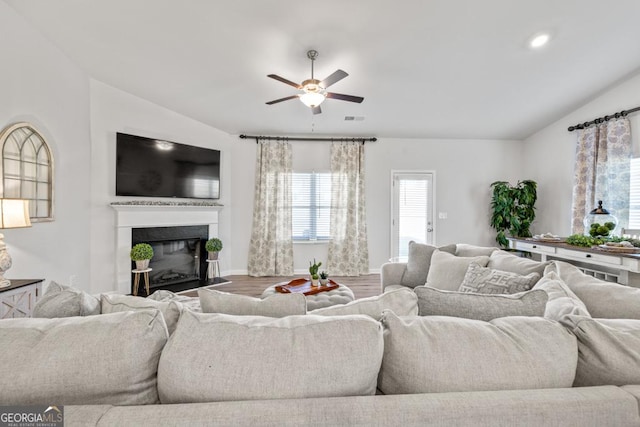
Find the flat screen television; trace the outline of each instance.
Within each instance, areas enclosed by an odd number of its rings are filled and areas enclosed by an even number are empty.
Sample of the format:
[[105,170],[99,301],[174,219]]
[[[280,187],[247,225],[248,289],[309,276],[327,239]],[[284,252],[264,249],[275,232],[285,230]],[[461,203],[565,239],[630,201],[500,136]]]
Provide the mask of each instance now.
[[117,133],[116,144],[117,159],[116,166],[116,196],[132,196],[172,198],[220,199],[220,150],[209,149],[122,133]]

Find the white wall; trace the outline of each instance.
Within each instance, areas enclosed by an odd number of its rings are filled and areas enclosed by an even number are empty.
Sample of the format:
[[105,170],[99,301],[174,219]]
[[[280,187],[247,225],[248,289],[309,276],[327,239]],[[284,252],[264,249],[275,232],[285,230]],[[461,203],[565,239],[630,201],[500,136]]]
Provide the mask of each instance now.
[[219,202],[226,206],[220,212],[219,236],[224,243],[221,259],[221,269],[223,274],[227,274],[233,249],[231,226],[232,208],[231,168],[232,160],[231,139],[229,135],[209,126],[92,79],[90,83],[91,105],[91,144],[92,148],[91,165],[92,174],[91,187],[91,275],[90,288],[91,292],[104,292],[116,290],[115,275],[116,264],[115,251],[115,211],[108,205],[114,201],[149,199],[130,197],[115,197],[116,132],[120,132],[167,140],[197,146],[221,150],[221,197]]
[[5,3],[0,1],[0,55],[2,62],[0,69],[0,128],[19,121],[31,122],[43,135],[52,149],[54,160],[55,222],[36,223],[28,229],[3,230],[8,249],[13,259],[13,266],[5,275],[9,278],[39,278],[67,283],[72,280],[83,288],[89,280],[89,241],[90,219],[88,214],[91,170],[89,163],[90,152],[89,107],[89,88],[87,76],[56,48],[47,41]]
[[[576,139],[576,132],[568,132],[567,127],[606,115],[640,106],[640,72],[613,87],[578,109],[524,140],[524,170],[530,177],[538,182],[537,220],[531,230],[537,233],[550,232],[565,236],[571,234],[571,209]],[[640,139],[640,113],[633,113],[628,116],[632,125],[632,138],[634,145],[638,146]]]
[[[482,245],[493,245],[495,234],[489,225],[490,184],[498,180],[515,181],[531,178],[521,174],[520,164],[522,145],[519,141],[385,139],[372,143],[367,143],[365,157],[366,169],[367,219],[371,271],[378,271],[382,263],[386,262],[390,255],[390,234],[391,170],[431,170],[436,172],[436,210],[448,213],[448,220],[436,220],[436,245],[460,242]],[[233,146],[232,189],[234,196],[234,214],[232,220],[232,233],[235,244],[231,269],[233,274],[247,274],[247,257],[251,232],[254,187],[256,146],[255,141],[239,141]],[[329,142],[292,142],[294,169],[304,171],[329,170]],[[294,244],[294,268],[298,274],[306,271],[310,259],[326,260],[327,244]]]

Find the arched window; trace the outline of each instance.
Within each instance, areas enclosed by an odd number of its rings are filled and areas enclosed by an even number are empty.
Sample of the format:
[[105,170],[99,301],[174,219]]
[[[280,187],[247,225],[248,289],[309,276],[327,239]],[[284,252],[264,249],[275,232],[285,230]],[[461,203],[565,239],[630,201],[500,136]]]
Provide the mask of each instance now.
[[0,134],[1,166],[0,198],[16,198],[29,200],[30,217],[32,222],[53,220],[53,160],[50,149],[43,136],[29,123],[17,123],[7,127]]

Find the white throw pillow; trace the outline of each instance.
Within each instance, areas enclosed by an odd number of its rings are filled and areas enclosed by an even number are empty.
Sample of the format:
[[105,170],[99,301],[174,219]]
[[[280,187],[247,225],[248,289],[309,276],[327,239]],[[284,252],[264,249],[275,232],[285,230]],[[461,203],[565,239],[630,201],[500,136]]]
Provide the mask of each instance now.
[[263,299],[240,295],[208,289],[200,288],[198,291],[202,312],[207,313],[218,313],[234,315],[245,315],[275,317],[283,317],[291,315],[302,315],[306,314],[306,299],[304,295],[300,293],[276,294],[271,295]]
[[441,290],[425,286],[413,288],[418,297],[419,315],[424,316],[449,316],[488,321],[501,317],[512,316],[543,316],[548,297],[543,290],[534,290],[511,295],[496,295],[460,292]]
[[438,289],[454,291],[458,290],[464,278],[470,264],[474,262],[479,265],[486,266],[489,261],[489,256],[463,257],[459,257],[442,251],[436,250],[433,254],[431,260],[431,265],[428,273],[426,285]]
[[86,316],[100,314],[100,303],[99,299],[79,289],[57,283],[53,281],[49,283],[45,293],[37,300],[33,313],[33,317],[40,318],[57,318],[79,316]]
[[540,273],[531,273],[525,276],[515,273],[483,267],[475,263],[471,263],[458,290],[461,292],[467,292],[487,294],[513,294],[530,290],[540,278]]
[[157,309],[162,313],[168,329],[169,334],[173,334],[183,308],[181,304],[173,301],[165,302],[161,302],[146,298],[135,296],[115,294],[101,294],[101,301],[102,313],[105,314],[126,311],[136,311],[153,309]]
[[494,269],[516,273],[522,275],[527,275],[531,273],[536,273],[542,278],[545,269],[552,261],[541,262],[530,259],[524,257],[520,257],[506,251],[498,250],[491,254],[487,267]]
[[388,309],[400,316],[418,315],[417,295],[411,289],[404,287],[399,288],[391,289],[380,295],[371,297],[358,299],[349,303],[322,308],[310,311],[309,314],[329,316],[359,314],[365,314],[377,320],[381,317],[383,310]]
[[544,317],[548,319],[557,321],[567,314],[572,314],[586,316],[590,316],[589,312],[584,304],[557,275],[555,272],[549,272],[532,288],[535,290],[544,290],[548,295],[548,301],[545,310]]

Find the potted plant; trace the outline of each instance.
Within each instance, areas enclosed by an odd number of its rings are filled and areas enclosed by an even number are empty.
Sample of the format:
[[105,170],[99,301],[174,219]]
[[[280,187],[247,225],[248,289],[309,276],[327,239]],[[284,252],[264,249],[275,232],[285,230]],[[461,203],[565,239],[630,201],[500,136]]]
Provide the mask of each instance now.
[[208,260],[217,260],[219,251],[221,251],[223,247],[222,241],[218,238],[214,237],[206,241],[205,248],[208,253]]
[[312,264],[310,261],[309,273],[310,271],[312,287],[313,286],[317,286],[319,278],[318,274],[318,270],[319,268],[322,264],[322,262],[320,262],[316,263],[315,257]]
[[131,260],[136,262],[136,270],[142,270],[147,269],[149,265],[149,260],[154,256],[154,252],[152,247],[147,243],[138,243],[131,248],[130,255]]
[[322,271],[319,276],[319,279],[320,285],[324,286],[327,285],[328,281],[329,281],[328,277],[328,273],[326,271]]
[[530,227],[535,218],[535,209],[534,205],[537,199],[537,185],[535,181],[530,180],[518,181],[515,186],[511,186],[508,182],[500,181],[495,182],[490,185],[493,191],[491,203],[491,215],[490,224],[497,232],[496,241],[501,246],[506,248],[510,245],[507,239],[507,231],[511,237],[531,237]]

